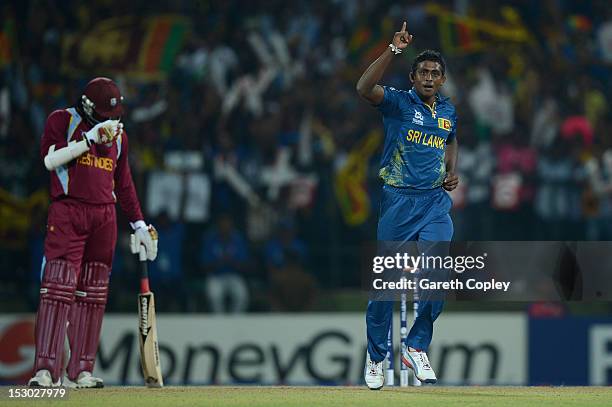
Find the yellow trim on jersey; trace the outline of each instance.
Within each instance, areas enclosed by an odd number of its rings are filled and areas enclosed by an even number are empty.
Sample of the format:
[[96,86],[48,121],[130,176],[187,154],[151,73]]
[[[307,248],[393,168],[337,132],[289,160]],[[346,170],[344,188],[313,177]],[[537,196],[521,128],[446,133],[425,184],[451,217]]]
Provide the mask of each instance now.
[[426,103],[424,103],[431,112],[432,113],[432,117],[435,118],[437,114],[435,110],[436,106],[436,102],[434,101],[432,105],[433,106],[430,106]]

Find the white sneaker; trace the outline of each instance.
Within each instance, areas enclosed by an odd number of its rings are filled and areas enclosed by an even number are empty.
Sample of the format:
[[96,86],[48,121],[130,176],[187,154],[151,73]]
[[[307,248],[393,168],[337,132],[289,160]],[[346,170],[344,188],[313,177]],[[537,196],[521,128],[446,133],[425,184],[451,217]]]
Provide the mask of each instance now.
[[28,382],[28,387],[59,387],[61,383],[60,379],[55,383],[53,383],[51,374],[47,369],[43,369],[36,372],[35,376],[31,378]]
[[94,377],[90,372],[84,371],[79,374],[77,378],[74,382],[67,377],[68,376],[64,377],[63,386],[70,388],[104,388],[103,380],[100,378]]
[[383,371],[384,360],[378,363],[371,360],[369,353],[366,350],[366,364],[364,374],[366,384],[370,390],[379,390],[383,387],[384,383],[384,369]]
[[437,379],[434,371],[431,366],[426,353],[421,351],[415,350],[411,348],[407,348],[405,352],[402,355],[402,362],[413,371],[415,375],[421,382],[426,383],[433,384],[437,382]]

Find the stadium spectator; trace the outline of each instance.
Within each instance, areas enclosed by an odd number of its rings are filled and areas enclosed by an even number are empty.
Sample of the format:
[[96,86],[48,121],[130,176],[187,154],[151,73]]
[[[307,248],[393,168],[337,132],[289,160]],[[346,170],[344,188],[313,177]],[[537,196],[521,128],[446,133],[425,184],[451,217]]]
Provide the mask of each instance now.
[[296,234],[296,225],[293,219],[286,217],[279,222],[275,236],[266,243],[264,250],[264,256],[267,272],[267,279],[270,285],[270,291],[269,296],[272,309],[279,311],[297,311],[310,309],[315,299],[316,291],[316,280],[308,270],[308,253],[306,245]]
[[154,292],[158,293],[158,297],[163,298],[157,306],[160,311],[184,311],[192,308],[190,300],[191,296],[187,289],[188,285],[183,268],[183,256],[182,251],[185,233],[184,226],[181,221],[172,222],[166,212],[162,212],[155,220],[157,230],[159,239],[164,239],[164,244],[159,247],[157,260],[149,265],[149,270]]
[[305,264],[307,257],[307,248],[303,241],[296,236],[296,227],[295,223],[292,219],[286,218],[281,221],[277,228],[277,233],[275,237],[268,241],[265,248],[265,258],[269,276],[279,272],[291,261],[300,264]]
[[202,248],[201,267],[206,276],[205,283],[205,293],[212,311],[216,313],[227,312],[235,313],[247,311],[249,303],[249,293],[244,274],[247,272],[249,256],[248,244],[243,235],[235,228],[233,218],[227,214],[220,214],[217,219],[215,228],[204,237]]

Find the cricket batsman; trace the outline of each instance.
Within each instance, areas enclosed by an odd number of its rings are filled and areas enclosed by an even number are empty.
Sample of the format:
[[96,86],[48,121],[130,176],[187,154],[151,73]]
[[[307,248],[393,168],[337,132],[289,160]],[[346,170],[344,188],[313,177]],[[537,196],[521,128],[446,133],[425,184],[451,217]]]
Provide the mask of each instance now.
[[[360,96],[376,107],[382,113],[385,136],[380,173],[383,183],[377,235],[378,242],[433,242],[450,241],[453,234],[453,225],[449,214],[452,202],[447,192],[456,188],[459,180],[455,173],[458,147],[456,136],[457,119],[454,107],[449,100],[438,93],[445,80],[445,62],[437,51],[427,50],[419,54],[413,61],[409,77],[414,87],[407,91],[379,85],[386,68],[412,42],[413,36],[407,33],[405,21],[400,31],[396,32],[389,47],[366,69],[356,85]],[[442,311],[443,301],[418,301],[418,314],[407,336],[406,351],[401,358],[403,363],[413,370],[417,378],[422,382],[434,384],[437,380],[426,353],[432,339],[434,322]],[[384,383],[383,362],[387,353],[387,337],[391,321],[394,302],[390,301],[369,301],[366,314],[367,350],[365,373],[365,382],[370,389],[381,389]]]
[[[41,273],[40,301],[36,319],[35,334],[36,351],[35,362],[35,376],[29,380],[28,386],[47,387],[63,386],[83,388],[103,388],[103,380],[92,375],[99,341],[117,235],[115,205],[117,201],[129,219],[138,243],[145,247],[148,260],[155,260],[157,253],[157,241],[151,237],[155,229],[144,222],[128,163],[128,139],[120,119],[123,113],[123,98],[117,85],[111,79],[99,77],[92,80],[87,84],[81,97],[74,107],[54,111],[47,119],[41,141],[41,157],[50,174],[50,203]],[[69,344],[69,360],[64,349],[66,336]],[[68,359],[66,367],[64,358]]]

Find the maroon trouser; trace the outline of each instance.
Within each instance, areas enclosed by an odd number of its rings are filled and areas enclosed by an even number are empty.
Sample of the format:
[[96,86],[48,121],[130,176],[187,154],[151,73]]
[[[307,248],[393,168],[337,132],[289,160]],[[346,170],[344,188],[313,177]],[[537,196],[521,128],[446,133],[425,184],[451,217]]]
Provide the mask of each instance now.
[[35,370],[46,369],[50,371],[55,383],[60,377],[63,365],[64,343],[67,331],[71,352],[67,373],[69,378],[74,381],[80,372],[85,371],[92,372],[94,366],[108,290],[110,272],[117,235],[115,208],[114,204],[90,205],[69,199],[64,199],[52,203],[49,210],[44,250],[45,254],[39,308],[36,321],[36,349]]

